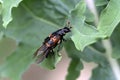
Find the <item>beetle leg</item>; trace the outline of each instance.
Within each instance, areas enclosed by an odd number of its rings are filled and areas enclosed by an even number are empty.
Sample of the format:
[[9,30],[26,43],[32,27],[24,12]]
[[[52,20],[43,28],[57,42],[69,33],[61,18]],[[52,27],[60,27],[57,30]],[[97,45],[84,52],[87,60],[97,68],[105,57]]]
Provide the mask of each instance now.
[[67,40],[62,37],[61,40],[58,41],[58,47],[57,52],[59,52],[59,51],[62,47],[62,43],[61,45],[62,41],[66,41]]
[[59,52],[59,50],[63,47],[61,46],[62,40],[59,40],[58,43],[58,45],[57,52]]
[[62,42],[62,40],[59,40],[57,44],[61,44]]

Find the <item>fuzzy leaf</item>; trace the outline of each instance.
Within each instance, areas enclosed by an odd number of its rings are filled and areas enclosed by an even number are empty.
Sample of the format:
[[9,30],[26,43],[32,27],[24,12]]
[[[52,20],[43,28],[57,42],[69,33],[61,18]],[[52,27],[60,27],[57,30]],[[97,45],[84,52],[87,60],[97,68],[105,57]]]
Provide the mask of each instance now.
[[116,80],[115,76],[114,75],[110,66],[111,65],[106,64],[106,66],[102,67],[104,66],[98,65],[98,67],[96,67],[93,71],[92,76],[90,80]]
[[2,12],[3,22],[3,26],[6,28],[9,23],[12,19],[12,15],[11,12],[12,14],[12,9],[13,7],[17,7],[18,5],[22,0],[3,0],[2,3]]
[[79,60],[81,59],[72,59],[69,66],[68,71],[68,73],[66,77],[66,80],[76,80],[76,79],[80,74],[80,70],[83,69],[83,65],[81,61]]
[[106,50],[105,49],[102,43],[102,41],[98,41],[90,46],[94,47],[93,48],[100,52],[105,53]]
[[111,37],[112,47],[113,51],[112,49],[113,53],[112,51],[112,57],[116,59],[120,59],[120,49],[119,51],[120,47],[120,44],[119,46],[120,42],[120,34],[119,36],[120,30],[120,23],[116,28]]
[[87,6],[85,13],[85,21],[88,22],[94,22],[95,18],[93,14]]
[[[65,46],[66,52],[67,50],[68,55],[71,59],[71,61],[69,65],[68,72],[67,77],[66,75],[66,80],[76,80],[76,77],[77,79],[80,74],[80,72],[83,68],[83,65],[80,59],[80,51],[76,50],[76,49],[72,41],[68,40],[67,42],[66,40]],[[69,44],[70,43],[72,44]],[[74,75],[73,76],[73,74],[74,74]]]
[[[7,57],[5,62],[0,67],[0,77],[4,77],[2,78],[7,77],[8,77],[12,80],[20,80],[21,76],[19,76],[23,74],[22,73],[27,69],[30,64],[30,62],[31,64],[33,60],[32,56],[34,51],[30,51],[32,50],[31,46],[26,45],[23,44],[19,45],[19,46],[16,51]],[[27,53],[29,54],[26,54]]]
[[106,0],[94,0],[96,6],[101,6],[107,4],[109,2]]
[[12,39],[8,37],[1,37],[0,42],[0,64],[4,63],[5,60],[7,56],[8,56],[14,51],[15,51],[17,45],[15,41],[15,40]]
[[50,70],[55,69],[57,63],[61,60],[62,56],[60,54],[56,52],[55,54],[50,54],[41,64],[41,65],[43,68],[52,69]]
[[82,50],[82,52],[84,48],[89,45],[95,42],[100,38],[102,38],[105,36],[103,35],[102,35],[98,32],[100,31],[97,31],[95,27],[87,24],[83,21],[85,21],[85,17],[84,14],[86,9],[86,5],[84,1],[81,0],[80,2],[72,12],[71,15],[70,19],[72,23],[73,29],[72,30],[72,34],[73,34],[71,38],[74,42],[75,45],[78,50]]
[[120,21],[120,7],[119,6],[120,0],[110,0],[107,6],[102,12],[100,16],[100,20],[98,26],[98,30],[99,30],[101,34],[106,35],[106,37],[109,37],[112,33],[115,28]]
[[[66,43],[65,48],[67,51],[69,57],[73,58],[77,59],[75,58],[80,58],[85,61],[88,62],[94,62],[101,65],[102,66],[106,66],[104,65],[108,64],[108,62],[104,54],[101,54],[103,53],[99,51],[91,46],[86,47],[82,52],[76,49],[72,41],[68,41],[65,43],[65,45]],[[72,44],[69,44],[70,43]]]
[[[66,5],[65,4],[65,3],[60,0],[38,0],[32,1],[34,0],[29,0],[27,1],[25,0],[21,2],[21,3],[18,8],[14,8],[12,13],[13,15],[13,19],[10,24],[9,23],[7,29],[2,29],[2,32],[3,30],[5,36],[9,36],[15,39],[18,45],[16,51],[7,57],[6,55],[6,59],[7,59],[5,63],[0,66],[0,75],[3,77],[8,77],[12,80],[20,80],[20,77],[22,74],[33,61],[34,59],[32,58],[34,53],[42,44],[42,43],[47,36],[49,36],[49,34],[60,28],[60,27],[64,25],[66,17],[67,17],[70,9],[70,12],[73,7],[68,9],[64,6],[70,7]],[[52,56],[52,58],[49,58],[47,59],[42,63],[40,65],[45,67],[46,68],[52,69],[56,67],[54,66],[60,61],[61,57],[60,55],[54,55],[57,57]],[[48,63],[52,65],[50,65],[48,67]],[[15,70],[17,72],[12,72]],[[75,5],[74,3],[73,6]],[[51,63],[52,62],[54,63]]]
[[[85,21],[85,17],[84,15],[86,8],[85,2],[84,1],[80,1],[76,7],[71,13],[71,15],[70,19],[72,23],[73,27],[73,31],[72,29],[73,34],[72,37],[71,37],[74,42],[75,45],[78,50],[83,50],[86,46],[91,44],[95,42],[99,39],[102,38],[102,39],[106,37],[109,37],[118,23],[119,23],[120,20],[119,15],[120,11],[119,13],[120,9],[119,11],[120,8],[118,7],[119,5],[117,1],[111,0],[106,8],[105,8],[100,17],[100,21],[98,25],[98,26],[97,30],[94,26],[89,25],[84,22]],[[116,9],[117,7],[117,11]],[[112,15],[114,16],[111,16]]]
[[0,0],[0,14],[1,16],[2,8],[2,2]]
[[[78,75],[79,75],[81,70],[83,69],[83,65],[80,60],[81,59],[87,62],[94,62],[102,67],[106,67],[106,64],[109,64],[104,54],[103,54],[97,50],[93,48],[90,46],[85,48],[83,52],[78,51],[75,47],[72,41],[70,40],[69,40],[65,42],[65,48],[67,52],[69,57],[72,58],[71,62],[68,69],[68,73],[66,79],[69,80],[76,80],[77,77],[78,79]],[[107,75],[109,74],[108,72]]]

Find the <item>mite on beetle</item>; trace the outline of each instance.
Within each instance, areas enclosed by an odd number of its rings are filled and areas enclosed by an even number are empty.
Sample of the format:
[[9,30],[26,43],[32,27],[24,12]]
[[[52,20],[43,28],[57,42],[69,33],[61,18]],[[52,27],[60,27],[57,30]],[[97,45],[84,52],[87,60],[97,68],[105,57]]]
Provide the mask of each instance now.
[[54,53],[53,49],[58,45],[59,47],[63,40],[64,41],[65,40],[64,37],[66,34],[67,33],[71,32],[71,30],[69,30],[73,27],[70,26],[70,22],[67,22],[67,25],[65,27],[58,30],[49,35],[49,37],[45,38],[45,39],[41,47],[38,49],[37,50],[34,54],[34,57],[36,57],[36,62],[39,63],[45,59],[48,55],[49,54],[54,54]]

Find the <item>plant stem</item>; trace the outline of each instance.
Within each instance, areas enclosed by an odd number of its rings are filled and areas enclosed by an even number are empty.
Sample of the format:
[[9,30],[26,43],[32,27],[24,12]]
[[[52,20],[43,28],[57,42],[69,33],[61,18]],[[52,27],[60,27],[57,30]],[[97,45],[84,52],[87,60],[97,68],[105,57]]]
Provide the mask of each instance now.
[[97,26],[99,18],[98,19],[98,15],[97,10],[94,3],[94,0],[85,0],[88,7],[93,14],[95,18],[95,22],[94,20],[96,26]]
[[[103,40],[102,42],[106,50],[106,52],[107,58],[109,62],[114,74],[116,78],[116,80],[120,80],[120,75],[119,77],[120,73],[120,70],[119,65],[117,61],[118,60],[116,60],[111,57],[112,51],[112,46],[110,40],[109,39],[107,40]],[[95,17],[95,23],[96,27],[99,21],[99,18],[97,12],[94,2],[94,0],[85,0],[90,10],[91,10]]]

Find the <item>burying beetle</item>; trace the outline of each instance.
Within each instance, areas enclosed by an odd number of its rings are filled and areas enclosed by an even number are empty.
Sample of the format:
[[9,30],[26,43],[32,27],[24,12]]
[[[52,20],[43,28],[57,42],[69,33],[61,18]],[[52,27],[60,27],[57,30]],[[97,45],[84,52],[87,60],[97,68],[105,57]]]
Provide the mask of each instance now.
[[64,37],[66,34],[67,33],[71,32],[71,30],[69,30],[73,27],[70,26],[70,22],[67,22],[67,25],[63,28],[56,31],[49,35],[50,36],[46,38],[43,43],[41,47],[38,49],[37,50],[34,54],[34,57],[36,57],[36,62],[39,63],[43,61],[49,54],[54,54],[54,53],[53,49],[58,45],[59,47],[63,40],[64,41],[65,40]]

